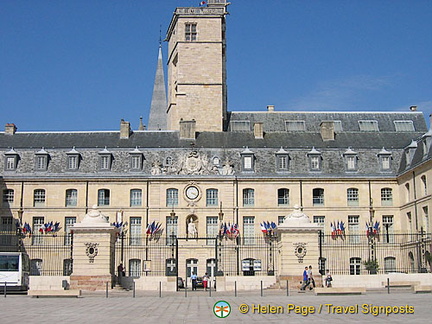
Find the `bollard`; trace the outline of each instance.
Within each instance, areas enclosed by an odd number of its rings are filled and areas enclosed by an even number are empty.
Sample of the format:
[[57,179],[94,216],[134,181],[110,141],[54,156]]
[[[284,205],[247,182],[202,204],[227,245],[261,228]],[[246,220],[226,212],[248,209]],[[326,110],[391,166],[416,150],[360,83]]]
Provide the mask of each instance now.
[[187,287],[184,288],[185,292],[185,298],[187,298]]
[[106,282],[106,298],[108,298],[108,282]]
[[237,283],[235,280],[235,288],[234,286],[235,290],[235,297],[237,297]]
[[209,297],[211,297],[211,286],[210,284],[209,291]]
[[161,284],[161,280],[159,283],[159,297],[161,298],[162,297],[162,293],[161,289],[162,285]]
[[136,294],[135,280],[134,282],[133,280],[133,298],[135,298]]
[[263,297],[263,281],[261,281],[261,297]]
[[288,280],[286,280],[287,290],[287,296],[289,296],[289,285]]
[[4,296],[6,299],[7,292],[6,294],[7,288],[7,283],[5,280],[4,285]]
[[389,295],[390,293],[390,280],[391,279],[387,278],[387,291]]

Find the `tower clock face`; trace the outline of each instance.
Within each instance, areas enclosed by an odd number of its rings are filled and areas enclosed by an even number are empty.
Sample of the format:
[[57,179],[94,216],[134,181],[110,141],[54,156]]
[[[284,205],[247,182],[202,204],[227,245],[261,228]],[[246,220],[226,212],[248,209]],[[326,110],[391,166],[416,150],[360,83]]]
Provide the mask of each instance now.
[[189,186],[186,190],[185,192],[188,199],[193,200],[197,199],[199,195],[199,189],[195,186]]

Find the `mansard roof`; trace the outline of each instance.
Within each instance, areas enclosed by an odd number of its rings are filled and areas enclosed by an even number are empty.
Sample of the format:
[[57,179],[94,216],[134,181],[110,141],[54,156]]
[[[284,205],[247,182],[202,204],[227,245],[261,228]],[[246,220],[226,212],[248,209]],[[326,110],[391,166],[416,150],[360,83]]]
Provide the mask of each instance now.
[[258,122],[263,122],[264,132],[286,132],[285,121],[304,121],[306,132],[319,132],[321,122],[326,121],[339,121],[343,132],[360,132],[359,121],[376,121],[378,124],[379,132],[392,132],[396,131],[395,125],[394,121],[412,121],[413,125],[415,131],[424,133],[428,131],[424,117],[422,113],[417,111],[411,112],[345,112],[341,111],[335,112],[325,112],[309,111],[305,112],[297,111],[267,111],[263,112],[233,112],[229,113],[229,122],[240,121],[248,121],[252,124]]
[[121,139],[118,131],[110,132],[68,132],[36,133],[18,132],[11,136],[0,132],[0,149],[5,150],[25,148],[39,150],[42,146],[49,150],[56,149],[69,149],[74,146],[78,150],[85,148],[127,148],[189,148],[192,142],[196,148],[242,148],[247,146],[251,148],[309,148],[316,147],[317,149],[328,148],[372,148],[382,149],[383,146],[389,149],[396,148],[403,149],[410,143],[412,139],[421,137],[424,133],[420,132],[347,132],[337,133],[334,141],[323,141],[319,132],[281,132],[265,133],[264,138],[255,138],[253,132],[206,132],[198,133],[195,140],[180,139],[178,131],[134,131],[128,139]]

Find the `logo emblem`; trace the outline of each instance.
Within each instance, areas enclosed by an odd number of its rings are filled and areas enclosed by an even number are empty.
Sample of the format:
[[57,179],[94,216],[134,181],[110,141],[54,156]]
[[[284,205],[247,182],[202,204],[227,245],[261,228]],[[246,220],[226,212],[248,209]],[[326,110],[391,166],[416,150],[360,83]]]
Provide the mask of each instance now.
[[231,312],[231,308],[230,304],[225,301],[219,301],[215,303],[213,307],[213,311],[216,317],[223,318],[228,317]]

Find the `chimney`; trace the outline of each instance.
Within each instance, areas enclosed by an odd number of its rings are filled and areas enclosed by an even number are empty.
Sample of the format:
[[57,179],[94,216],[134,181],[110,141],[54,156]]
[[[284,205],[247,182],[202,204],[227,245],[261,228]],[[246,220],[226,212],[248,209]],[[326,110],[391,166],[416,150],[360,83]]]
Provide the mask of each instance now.
[[12,135],[16,133],[17,127],[16,128],[15,124],[11,123],[7,123],[5,126],[5,134],[8,135]]
[[257,122],[255,123],[254,124],[254,137],[257,139],[263,139],[264,135],[263,127],[263,123],[261,122]]
[[131,133],[130,123],[121,119],[120,128],[120,139],[127,139],[130,137]]
[[270,112],[274,112],[274,105],[267,105],[267,111]]
[[410,111],[417,111],[417,106],[410,106]]
[[334,122],[332,121],[322,121],[320,125],[320,130],[321,136],[323,141],[330,141],[335,140]]
[[191,121],[184,121],[182,118],[180,121],[180,139],[195,139],[196,131],[196,122],[193,118]]

